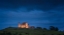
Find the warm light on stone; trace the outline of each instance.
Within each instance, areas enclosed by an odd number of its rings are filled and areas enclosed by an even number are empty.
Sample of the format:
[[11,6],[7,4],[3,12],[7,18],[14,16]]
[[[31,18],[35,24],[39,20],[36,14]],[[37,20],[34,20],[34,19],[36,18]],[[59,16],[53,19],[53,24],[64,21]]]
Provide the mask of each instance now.
[[29,28],[29,26],[27,22],[23,22],[21,25],[19,22],[18,27],[21,28]]

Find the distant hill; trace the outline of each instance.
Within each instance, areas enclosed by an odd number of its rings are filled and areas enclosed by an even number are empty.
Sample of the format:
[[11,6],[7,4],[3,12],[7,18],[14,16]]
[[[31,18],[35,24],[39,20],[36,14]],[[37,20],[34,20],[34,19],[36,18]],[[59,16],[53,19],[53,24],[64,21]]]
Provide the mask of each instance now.
[[10,27],[0,30],[0,35],[64,35],[64,32],[57,31],[53,31],[40,29],[24,29],[12,27]]

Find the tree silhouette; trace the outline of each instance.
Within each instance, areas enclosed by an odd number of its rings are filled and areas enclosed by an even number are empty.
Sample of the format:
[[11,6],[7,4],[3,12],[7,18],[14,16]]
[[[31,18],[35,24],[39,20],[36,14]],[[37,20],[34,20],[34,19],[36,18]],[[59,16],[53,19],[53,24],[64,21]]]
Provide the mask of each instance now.
[[58,31],[59,29],[57,27],[51,26],[50,25],[50,30]]
[[58,28],[56,26],[55,31],[58,31]]
[[50,26],[50,30],[55,30],[55,27],[54,26]]

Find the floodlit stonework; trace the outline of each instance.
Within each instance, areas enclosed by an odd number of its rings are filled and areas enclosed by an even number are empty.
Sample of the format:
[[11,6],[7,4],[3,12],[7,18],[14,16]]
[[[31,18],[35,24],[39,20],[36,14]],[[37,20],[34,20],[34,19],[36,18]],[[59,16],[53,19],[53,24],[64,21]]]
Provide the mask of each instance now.
[[21,23],[23,24],[18,23],[18,27],[21,28],[29,28],[29,24],[26,22]]

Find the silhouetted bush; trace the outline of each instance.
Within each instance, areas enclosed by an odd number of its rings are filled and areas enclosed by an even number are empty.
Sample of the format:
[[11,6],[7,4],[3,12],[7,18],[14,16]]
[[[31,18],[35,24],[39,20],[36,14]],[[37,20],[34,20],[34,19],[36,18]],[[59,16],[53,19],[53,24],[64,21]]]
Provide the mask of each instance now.
[[43,30],[48,30],[45,28],[43,28]]
[[41,30],[43,28],[39,27],[36,27],[36,29]]

